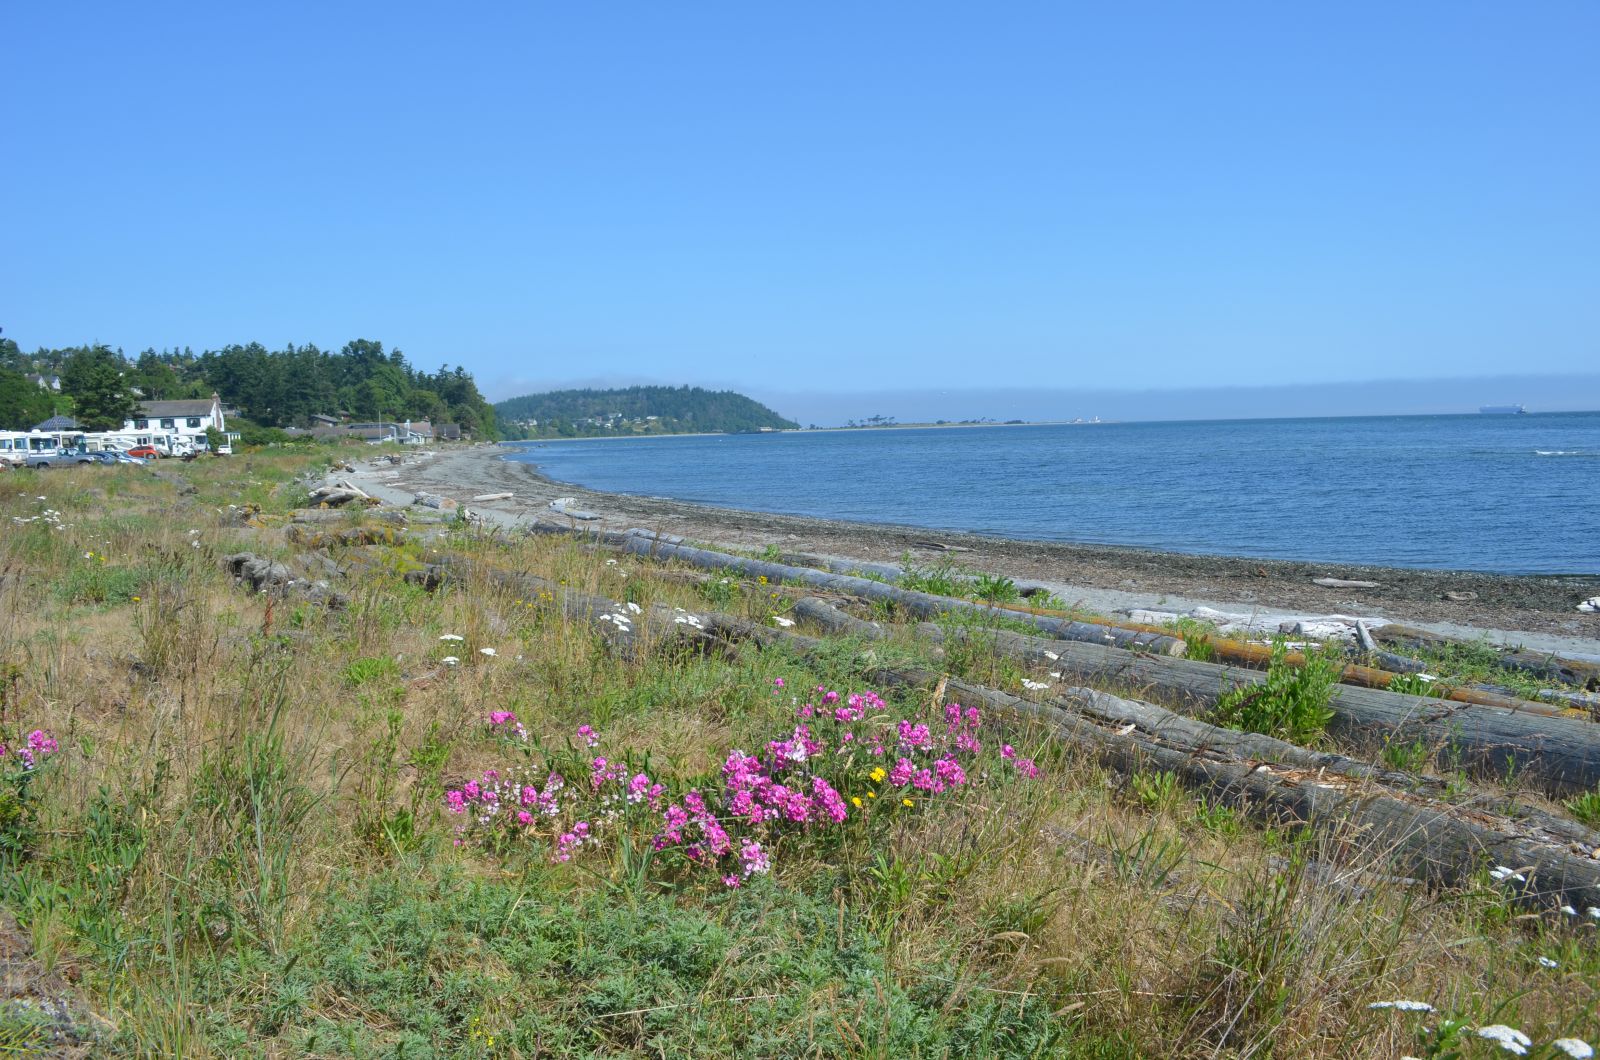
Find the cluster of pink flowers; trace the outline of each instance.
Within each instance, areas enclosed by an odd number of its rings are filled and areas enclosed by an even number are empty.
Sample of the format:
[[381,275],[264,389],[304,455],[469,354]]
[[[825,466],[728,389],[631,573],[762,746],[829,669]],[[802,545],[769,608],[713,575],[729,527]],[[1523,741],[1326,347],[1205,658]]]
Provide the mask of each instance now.
[[[34,770],[39,762],[58,751],[58,743],[52,735],[44,730],[36,730],[27,735],[24,741],[13,748],[9,748],[5,743],[0,742],[0,760],[10,756],[20,764],[23,772]],[[0,761],[0,765],[6,764]]]
[[1004,744],[1002,750],[1002,758],[1010,762],[1019,774],[1029,779],[1036,778],[1039,774],[1039,770],[1031,757],[1018,757],[1014,748],[1008,744]]
[[492,711],[488,716],[491,730],[497,733],[512,736],[524,742],[528,740],[528,734],[525,728],[517,719],[515,713],[508,711]]
[[[553,861],[568,862],[584,847],[598,847],[609,830],[628,829],[649,834],[654,852],[676,856],[679,865],[711,873],[730,889],[772,869],[772,846],[786,834],[826,833],[882,807],[890,813],[916,806],[920,798],[948,794],[969,784],[981,750],[982,712],[953,703],[943,707],[944,726],[911,717],[893,717],[887,704],[872,691],[845,696],[819,685],[813,700],[795,705],[793,726],[752,755],[736,748],[725,755],[719,791],[689,790],[674,799],[662,783],[617,757],[592,753],[602,741],[590,725],[577,727],[577,747],[544,755],[542,789],[521,775],[492,771],[445,793],[446,809],[464,818],[459,831],[490,841],[515,837],[549,842]],[[489,714],[490,732],[530,743],[527,735],[510,711]],[[1000,754],[1021,777],[1037,777],[1037,767],[1006,744]],[[772,689],[778,694],[786,687],[779,678]]]
[[593,842],[590,825],[584,821],[578,821],[573,825],[572,829],[559,835],[556,842],[556,850],[552,857],[555,862],[565,862],[570,860],[574,851],[586,843]]

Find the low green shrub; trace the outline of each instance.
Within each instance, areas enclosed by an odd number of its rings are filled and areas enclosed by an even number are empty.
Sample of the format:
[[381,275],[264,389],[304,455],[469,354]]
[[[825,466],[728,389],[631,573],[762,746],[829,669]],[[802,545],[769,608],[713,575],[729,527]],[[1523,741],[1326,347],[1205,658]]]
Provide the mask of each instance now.
[[1212,713],[1213,722],[1228,727],[1265,734],[1304,745],[1322,737],[1334,713],[1329,707],[1332,692],[1342,674],[1343,664],[1332,649],[1308,649],[1303,653],[1304,661],[1301,665],[1289,664],[1286,643],[1280,639],[1274,642],[1265,681],[1261,684],[1244,686],[1227,691],[1219,700]]

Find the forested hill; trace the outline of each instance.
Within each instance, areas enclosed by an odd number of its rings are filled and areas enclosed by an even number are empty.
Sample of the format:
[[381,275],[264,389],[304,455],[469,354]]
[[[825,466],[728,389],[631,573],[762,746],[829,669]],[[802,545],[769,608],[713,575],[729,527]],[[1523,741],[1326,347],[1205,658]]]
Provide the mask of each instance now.
[[[133,357],[104,346],[22,351],[14,341],[0,338],[0,419],[16,419],[0,426],[24,429],[54,412],[73,413],[75,408],[73,379],[91,375],[82,369],[92,364],[115,394],[97,395],[98,403],[203,398],[215,391],[249,421],[263,427],[306,427],[313,415],[337,416],[342,411],[355,420],[429,420],[435,423],[455,423],[476,438],[496,438],[494,413],[465,369],[443,365],[434,373],[413,367],[399,349],[386,349],[381,342],[357,338],[335,352],[308,345],[272,350],[260,344],[233,345],[197,353],[188,348],[158,352],[151,348]],[[62,391],[49,393],[25,379],[30,374],[62,377]]]
[[493,405],[503,438],[566,437],[594,435],[711,432],[746,432],[764,429],[795,429],[798,425],[752,399],[732,391],[712,391],[695,387],[640,386],[610,390],[576,389],[526,395],[499,402]]

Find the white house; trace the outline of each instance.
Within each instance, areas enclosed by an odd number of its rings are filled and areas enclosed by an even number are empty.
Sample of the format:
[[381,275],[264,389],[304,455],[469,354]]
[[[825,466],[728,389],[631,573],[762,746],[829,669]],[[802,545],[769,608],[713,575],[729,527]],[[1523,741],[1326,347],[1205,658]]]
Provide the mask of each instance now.
[[137,414],[125,422],[123,432],[170,431],[191,440],[204,436],[209,427],[226,433],[226,425],[219,395],[214,393],[207,399],[156,401],[141,402]]

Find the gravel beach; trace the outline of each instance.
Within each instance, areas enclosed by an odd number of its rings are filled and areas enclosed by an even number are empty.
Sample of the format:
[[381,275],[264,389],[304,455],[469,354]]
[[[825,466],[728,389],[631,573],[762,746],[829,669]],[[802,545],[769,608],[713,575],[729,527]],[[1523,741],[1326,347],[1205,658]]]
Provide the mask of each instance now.
[[[1050,585],[1062,599],[1092,610],[1115,611],[1139,607],[1178,611],[1205,605],[1226,611],[1375,616],[1461,633],[1495,632],[1540,650],[1600,654],[1600,615],[1578,612],[1579,602],[1600,595],[1600,576],[1522,576],[1197,555],[1108,546],[1007,539],[909,527],[734,510],[657,498],[598,492],[544,478],[530,463],[506,460],[501,446],[480,445],[405,455],[400,463],[361,461],[357,483],[390,503],[407,504],[419,490],[453,498],[498,524],[515,525],[540,519],[562,521],[549,507],[557,498],[573,498],[570,506],[600,516],[577,525],[616,530],[647,528],[717,547],[760,550],[767,547],[878,562],[895,562],[908,553],[921,565],[947,560],[972,569]],[[1377,583],[1377,588],[1329,588],[1312,583],[1318,577]],[[510,492],[511,498],[478,502],[473,497]]]

